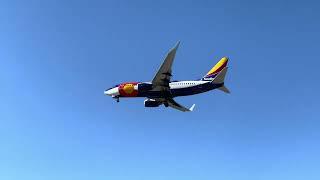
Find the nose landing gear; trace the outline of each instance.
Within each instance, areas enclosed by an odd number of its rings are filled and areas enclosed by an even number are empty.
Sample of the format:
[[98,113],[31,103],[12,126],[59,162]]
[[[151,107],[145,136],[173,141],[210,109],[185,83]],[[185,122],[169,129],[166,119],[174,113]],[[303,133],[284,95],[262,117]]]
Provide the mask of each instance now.
[[119,96],[112,96],[114,97],[111,97],[115,99],[118,104],[119,100]]

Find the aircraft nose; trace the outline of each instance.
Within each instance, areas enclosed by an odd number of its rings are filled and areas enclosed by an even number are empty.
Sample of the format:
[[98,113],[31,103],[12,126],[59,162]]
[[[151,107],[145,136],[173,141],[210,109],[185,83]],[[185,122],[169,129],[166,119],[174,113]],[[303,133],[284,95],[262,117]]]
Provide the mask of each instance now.
[[109,95],[110,97],[111,93],[110,90],[105,90],[104,93],[105,95]]
[[104,91],[104,94],[110,96],[115,96],[119,95],[118,88],[119,87],[114,87],[116,88],[109,89]]

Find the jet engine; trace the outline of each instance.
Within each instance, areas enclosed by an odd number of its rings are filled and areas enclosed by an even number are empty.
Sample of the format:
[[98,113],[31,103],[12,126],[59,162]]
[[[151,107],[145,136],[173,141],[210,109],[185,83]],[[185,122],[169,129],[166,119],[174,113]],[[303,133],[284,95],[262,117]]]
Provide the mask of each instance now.
[[162,103],[162,102],[154,100],[155,99],[146,99],[144,102],[145,107],[157,107],[161,105]]

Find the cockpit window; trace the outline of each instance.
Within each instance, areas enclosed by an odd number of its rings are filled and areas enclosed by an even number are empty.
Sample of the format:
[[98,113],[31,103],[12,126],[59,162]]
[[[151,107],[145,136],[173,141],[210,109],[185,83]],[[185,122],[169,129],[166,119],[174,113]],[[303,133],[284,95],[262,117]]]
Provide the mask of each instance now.
[[108,90],[112,89],[119,86],[121,84],[118,84],[112,87],[107,89]]

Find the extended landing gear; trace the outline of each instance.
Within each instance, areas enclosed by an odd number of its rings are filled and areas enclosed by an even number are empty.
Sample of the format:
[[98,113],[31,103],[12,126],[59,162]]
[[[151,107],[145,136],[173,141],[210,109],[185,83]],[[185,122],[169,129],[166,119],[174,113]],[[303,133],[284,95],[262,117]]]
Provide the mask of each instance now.
[[115,99],[118,104],[119,101],[119,96],[114,96],[113,98]]
[[166,101],[164,104],[165,107],[168,107],[169,105]]

